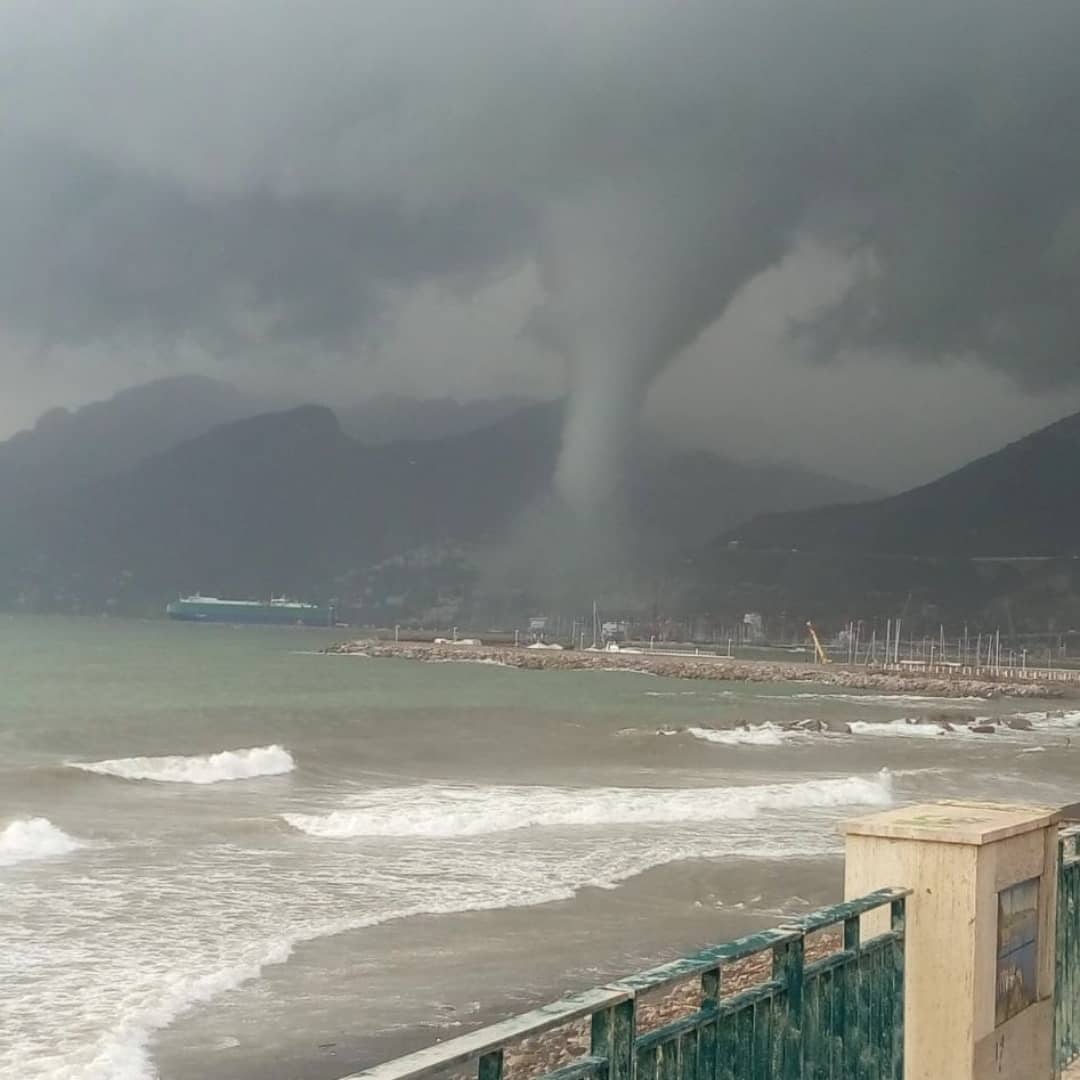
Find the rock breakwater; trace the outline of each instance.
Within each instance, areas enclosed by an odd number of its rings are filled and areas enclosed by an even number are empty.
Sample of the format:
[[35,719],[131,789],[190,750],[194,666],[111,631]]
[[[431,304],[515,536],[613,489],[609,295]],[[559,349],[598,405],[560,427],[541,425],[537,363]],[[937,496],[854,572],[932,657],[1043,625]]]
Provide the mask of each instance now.
[[414,660],[424,662],[468,662],[494,664],[525,670],[615,670],[694,680],[759,682],[794,681],[848,689],[871,690],[886,693],[915,693],[944,698],[974,697],[1061,698],[1070,693],[1065,686],[1030,682],[1021,683],[982,679],[945,677],[917,672],[887,672],[836,665],[824,666],[786,661],[733,659],[724,657],[675,655],[656,652],[596,652],[585,650],[532,649],[513,646],[361,640],[336,643],[323,651],[330,654]]

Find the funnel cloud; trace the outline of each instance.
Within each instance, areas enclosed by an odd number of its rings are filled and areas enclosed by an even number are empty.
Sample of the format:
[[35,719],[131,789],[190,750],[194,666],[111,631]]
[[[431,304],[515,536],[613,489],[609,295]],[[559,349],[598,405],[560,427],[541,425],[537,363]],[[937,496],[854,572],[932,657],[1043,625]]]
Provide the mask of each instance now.
[[[0,14],[0,53],[9,107],[0,120],[0,361],[15,401],[50,367],[80,368],[79,385],[111,387],[110,371],[192,368],[273,380],[292,370],[355,371],[355,381],[466,370],[473,388],[543,367],[552,392],[572,392],[556,486],[566,503],[591,512],[611,498],[652,386],[767,275],[800,250],[804,276],[840,272],[837,286],[810,311],[773,310],[786,350],[809,364],[963,365],[1005,375],[1020,396],[1076,386],[1080,341],[1080,140],[1073,134],[1080,97],[1080,8],[1070,0],[946,0],[930,5],[854,0],[532,3],[393,1],[320,6],[246,0],[178,5],[117,0],[69,6],[62,19],[28,0],[12,0]],[[753,350],[727,346],[716,356],[711,409],[723,413],[725,377],[751,363]],[[448,301],[471,328],[451,341],[430,313]],[[497,348],[472,328],[501,326]]]

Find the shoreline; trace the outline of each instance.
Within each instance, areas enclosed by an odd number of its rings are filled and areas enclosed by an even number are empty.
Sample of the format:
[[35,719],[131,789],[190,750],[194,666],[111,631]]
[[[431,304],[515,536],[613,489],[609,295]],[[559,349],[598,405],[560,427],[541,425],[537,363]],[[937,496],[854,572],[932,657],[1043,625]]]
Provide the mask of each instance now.
[[[331,967],[325,978],[342,985],[358,974],[356,953],[370,951],[373,937],[400,948],[401,981],[388,990],[391,1003],[427,968],[431,956],[450,935],[466,946],[464,954],[448,957],[449,971],[424,993],[409,992],[408,1006],[368,1013],[367,991],[357,993],[349,1010],[328,1011],[319,1001],[279,1015],[277,1031],[291,1026],[302,1036],[275,1051],[239,1056],[262,1040],[249,1034],[243,1047],[223,1046],[222,1039],[237,1029],[212,1002],[198,1007],[222,1022],[210,1035],[188,1017],[157,1037],[151,1051],[162,1073],[180,1080],[223,1074],[238,1080],[335,1080],[544,1006],[570,993],[578,993],[697,952],[708,945],[739,939],[839,901],[842,894],[842,867],[838,853],[807,860],[798,895],[809,897],[784,913],[789,870],[769,859],[754,857],[724,861],[693,857],[653,867],[620,885],[619,914],[593,937],[601,916],[611,916],[613,891],[586,885],[573,897],[516,908],[421,914],[304,943],[281,967],[266,969],[259,981],[288,983],[288,966]],[[508,1045],[504,1078],[539,1076],[588,1052],[588,1023],[574,1022],[540,1036],[528,1037]],[[696,1010],[701,984],[693,978],[641,1000],[639,1032]],[[724,997],[768,978],[767,960],[759,957],[726,968]],[[808,958],[826,950],[828,935],[815,935],[807,940]],[[537,965],[533,958],[549,939],[564,943]],[[473,1071],[449,1070],[446,1080],[476,1079]],[[764,904],[739,907],[743,899],[767,892]],[[186,1058],[193,1042],[201,1045],[197,1058]],[[504,945],[516,942],[510,955]]]
[[790,661],[732,659],[723,657],[645,652],[597,652],[577,650],[535,649],[516,646],[441,643],[393,642],[365,639],[335,643],[322,651],[326,654],[410,660],[421,662],[464,662],[485,663],[523,670],[580,670],[625,671],[690,680],[753,682],[801,682],[848,689],[898,693],[918,693],[941,698],[1035,698],[1058,699],[1080,696],[1073,687],[1063,684],[963,676],[952,677],[922,672],[876,671],[836,664],[827,666]]

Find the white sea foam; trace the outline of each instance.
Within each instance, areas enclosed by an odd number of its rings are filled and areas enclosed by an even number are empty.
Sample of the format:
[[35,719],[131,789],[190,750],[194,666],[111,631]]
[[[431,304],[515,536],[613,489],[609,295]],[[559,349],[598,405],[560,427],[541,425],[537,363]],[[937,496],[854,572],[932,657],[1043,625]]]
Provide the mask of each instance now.
[[23,1075],[52,1080],[150,1080],[160,1075],[149,1052],[149,1044],[155,1032],[161,1031],[190,1009],[238,987],[260,975],[264,967],[285,962],[292,952],[293,941],[281,939],[251,949],[234,964],[219,970],[195,974],[190,972],[170,974],[156,987],[154,997],[138,1006],[131,1002],[117,1025],[105,1031],[94,1045],[74,1054],[60,1051],[53,1060],[37,1058]]
[[70,836],[47,819],[38,817],[14,820],[0,832],[0,866],[7,866],[26,861],[33,861],[67,854],[84,846],[81,842]]
[[917,723],[904,719],[894,721],[884,722],[852,721],[849,725],[852,734],[885,737],[914,738],[932,738],[955,734],[967,734],[967,727],[957,726],[950,730],[940,724],[926,723]]
[[1045,712],[1014,713],[1014,718],[1029,721],[1036,730],[1074,730],[1080,727],[1080,711]]
[[856,805],[888,805],[892,796],[892,777],[884,770],[875,776],[819,780],[790,784],[698,789],[509,787],[455,787],[434,785],[382,789],[356,799],[351,807],[324,814],[287,813],[282,816],[293,827],[315,837],[334,839],[359,837],[468,836],[542,827],[560,828],[703,823],[754,818],[764,812]]
[[757,696],[769,700],[794,702],[807,700],[843,702],[861,705],[874,705],[888,707],[898,707],[934,705],[957,710],[974,708],[978,704],[984,704],[983,699],[972,697],[963,697],[951,698],[912,694],[821,692],[801,692],[788,695],[764,694]]
[[492,666],[509,669],[513,669],[512,665],[506,663],[493,657],[462,658],[456,657],[448,657],[444,658],[434,658],[429,662],[437,664],[464,664],[471,665]]
[[688,728],[687,732],[695,738],[708,742],[732,746],[740,745],[755,746],[779,746],[799,736],[799,733],[788,731],[774,724],[766,722],[759,725],[750,725],[727,729],[718,729],[695,727]]
[[83,771],[130,780],[145,780],[174,783],[207,784],[285,774],[295,769],[295,763],[290,753],[279,745],[224,751],[212,755],[184,756],[141,757],[107,760],[89,763],[71,762],[69,766]]
[[892,739],[935,739],[950,733],[939,724],[914,724],[909,720],[891,720],[887,723],[870,720],[852,720],[849,726],[853,735],[877,735],[881,738]]

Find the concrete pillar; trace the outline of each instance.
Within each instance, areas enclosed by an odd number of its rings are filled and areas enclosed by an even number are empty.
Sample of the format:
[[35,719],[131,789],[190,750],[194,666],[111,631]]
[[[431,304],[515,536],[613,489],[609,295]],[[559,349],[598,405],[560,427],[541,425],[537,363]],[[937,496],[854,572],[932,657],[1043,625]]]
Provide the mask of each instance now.
[[[1057,877],[1057,811],[1048,808],[952,802],[904,807],[846,823],[845,895],[850,899],[889,885],[913,889],[907,904],[905,979],[905,1079],[912,1080],[1051,1080],[1053,1076],[1053,1010]],[[870,923],[863,936],[886,928]]]

